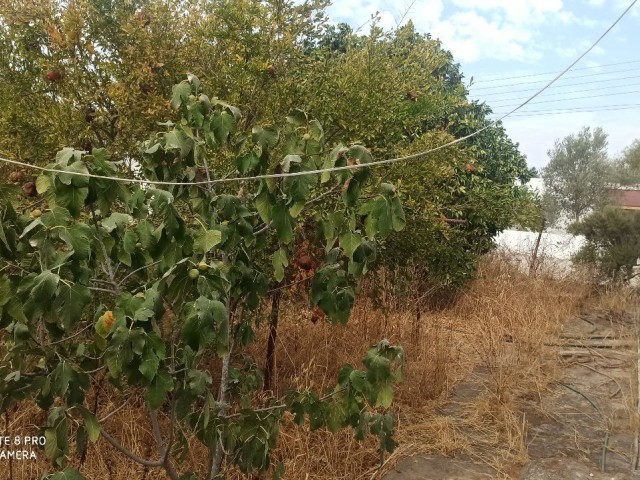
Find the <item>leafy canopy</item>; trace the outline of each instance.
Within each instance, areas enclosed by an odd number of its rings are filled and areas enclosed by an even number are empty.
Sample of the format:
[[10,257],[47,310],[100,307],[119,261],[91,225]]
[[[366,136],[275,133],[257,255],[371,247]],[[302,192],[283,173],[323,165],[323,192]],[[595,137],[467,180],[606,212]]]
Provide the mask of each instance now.
[[[200,80],[193,74],[173,87],[170,101],[176,118],[139,144],[139,184],[78,175],[125,176],[128,171],[104,149],[95,148],[89,153],[71,148],[61,149],[48,167],[61,172],[44,172],[36,181],[41,200],[36,213],[10,184],[0,202],[0,327],[6,330],[0,345],[4,360],[0,368],[0,412],[6,412],[25,401],[34,400],[49,416],[43,428],[47,454],[56,470],[65,468],[73,439],[82,458],[88,441],[118,442],[99,420],[105,416],[104,400],[91,405],[86,398],[98,398],[99,376],[104,375],[117,391],[113,399],[145,405],[155,432],[160,409],[172,419],[157,446],[167,451],[159,461],[148,460],[175,479],[189,444],[186,434],[191,431],[210,453],[210,470],[187,478],[213,478],[234,464],[244,472],[268,470],[282,417],[289,411],[299,425],[307,421],[312,429],[352,427],[358,440],[370,432],[380,437],[380,455],[393,450],[393,386],[402,376],[403,349],[382,340],[365,354],[362,369],[345,365],[334,389],[326,392],[293,389],[280,397],[255,395],[262,385],[262,373],[248,351],[263,312],[260,301],[278,284],[306,228],[323,233],[320,262],[310,282],[309,303],[332,323],[347,323],[360,281],[375,259],[379,239],[405,227],[405,215],[395,186],[377,181],[366,166],[374,158],[363,145],[328,147],[322,124],[297,109],[276,125],[254,125],[249,136],[237,127],[245,119],[238,108],[204,92]],[[193,181],[280,172],[292,173],[357,163],[355,170],[252,181],[228,184],[192,185]],[[66,469],[56,478],[82,478],[76,469]],[[187,183],[169,186],[159,181]],[[129,452],[132,461],[141,461]]]
[[636,211],[627,211],[615,206],[607,206],[590,214],[583,220],[571,226],[570,231],[577,235],[584,235],[587,243],[576,256],[576,260],[580,262],[596,264],[604,276],[616,280],[629,281],[634,275],[633,268],[640,257],[640,213]]
[[607,157],[607,134],[599,127],[593,130],[588,127],[583,127],[579,133],[569,135],[561,140],[557,140],[553,148],[548,153],[550,160],[542,172],[547,198],[546,204],[552,207],[551,217],[563,215],[574,221],[578,221],[588,212],[605,200],[605,192],[608,168]]

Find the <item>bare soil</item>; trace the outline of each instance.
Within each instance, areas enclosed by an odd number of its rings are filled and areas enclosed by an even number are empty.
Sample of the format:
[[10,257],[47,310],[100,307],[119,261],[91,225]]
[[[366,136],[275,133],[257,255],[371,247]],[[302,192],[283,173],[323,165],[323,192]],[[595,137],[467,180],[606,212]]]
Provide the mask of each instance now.
[[[563,330],[550,339],[545,350],[545,362],[554,370],[545,388],[516,399],[518,416],[522,423],[522,439],[529,462],[515,461],[487,443],[475,442],[478,432],[472,429],[462,429],[461,434],[468,437],[470,447],[453,456],[436,455],[409,457],[400,461],[383,480],[448,480],[506,478],[518,478],[522,480],[566,480],[570,479],[621,480],[636,478],[632,471],[632,459],[636,453],[634,449],[636,412],[638,345],[635,320],[631,314],[613,314],[602,311],[578,316],[568,321]],[[440,415],[457,419],[469,414],[469,406],[491,390],[493,374],[490,367],[477,368],[471,377],[456,388],[448,402],[440,410]],[[505,341],[517,348],[518,339],[506,337]]]

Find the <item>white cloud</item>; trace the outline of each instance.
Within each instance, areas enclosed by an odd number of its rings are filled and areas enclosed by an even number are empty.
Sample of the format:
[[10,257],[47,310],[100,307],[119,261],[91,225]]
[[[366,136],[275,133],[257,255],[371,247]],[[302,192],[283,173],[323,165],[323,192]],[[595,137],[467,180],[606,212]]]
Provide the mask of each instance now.
[[[527,63],[535,62],[541,58],[543,50],[547,48],[541,31],[550,25],[558,24],[565,28],[570,25],[579,25],[589,27],[597,25],[596,21],[578,16],[564,7],[562,0],[485,0],[481,2],[474,0],[452,0],[461,11],[441,21],[432,28],[433,33],[443,40],[445,48],[450,48],[458,60],[470,62],[490,59],[504,61],[514,60]],[[569,49],[564,45],[559,48],[567,56]]]
[[453,4],[458,7],[458,11],[446,18],[424,24],[416,23],[426,31],[430,31],[442,40],[445,48],[450,49],[458,61],[471,62],[484,60],[515,61],[531,63],[541,59],[544,46],[540,39],[542,29],[551,24],[561,24],[565,26],[571,24],[582,23],[575,14],[564,9],[562,0],[485,0],[481,2],[474,0],[453,0]]
[[576,57],[578,52],[576,48],[574,47],[556,47],[554,50],[557,55],[562,58],[574,58]]
[[[446,19],[439,22],[430,29],[434,36],[442,40],[445,48],[451,50],[457,61],[472,62],[482,59],[517,60],[524,62],[528,62],[540,57],[535,49],[531,48],[532,32],[496,18],[490,20],[474,11],[456,13]],[[420,26],[419,20],[415,23]]]
[[[629,4],[631,0],[472,0],[423,0],[395,2],[387,0],[333,0],[337,2],[327,12],[333,21],[345,21],[357,28],[376,12],[380,12],[382,27],[391,29],[407,10],[407,6],[412,5],[403,21],[412,19],[418,31],[431,34],[443,41],[443,47],[453,53],[456,61],[463,63],[465,74],[474,75],[479,70],[494,78],[559,70],[589,46],[594,38],[616,18]],[[546,153],[556,139],[578,131],[583,125],[602,126],[609,135],[609,153],[614,155],[640,136],[640,130],[637,126],[637,109],[620,111],[582,112],[528,117],[524,116],[507,118],[504,122],[508,135],[520,144],[521,151],[527,154],[529,164],[540,167],[548,162]],[[640,8],[638,4],[620,23],[602,45],[595,48],[577,67],[596,66],[605,63],[628,60],[637,41]],[[572,106],[571,99],[566,97],[566,104],[551,104],[560,108]]]
[[380,26],[385,29],[391,29],[397,26],[397,22],[402,21],[403,24],[409,20],[423,15],[438,20],[442,15],[444,7],[442,0],[420,0],[415,3],[406,2],[406,4],[393,2],[385,2],[381,0],[352,0],[350,1],[336,2],[327,9],[329,16],[333,21],[342,22],[347,22],[356,28],[377,13],[380,17]]
[[562,12],[563,0],[521,0],[517,1],[511,0],[484,0],[480,2],[473,0],[453,0],[453,3],[460,8],[467,9],[474,9],[480,11],[499,11],[503,12],[507,21],[511,23],[524,24],[536,23],[545,19],[546,14]]
[[570,11],[564,10],[558,13],[557,17],[560,22],[566,25],[578,25],[589,28],[593,28],[597,26],[605,26],[605,23],[595,19],[576,15],[576,14]]
[[[532,64],[541,58],[544,50],[555,50],[555,45],[548,45],[541,33],[550,25],[556,25],[564,29],[572,25],[578,25],[589,28],[596,26],[600,21],[581,16],[567,9],[562,0],[449,0],[447,9],[453,12],[445,14],[445,4],[443,0],[418,0],[412,3],[408,0],[398,3],[381,0],[354,0],[347,2],[337,2],[328,9],[329,16],[335,21],[348,21],[356,27],[378,12],[380,19],[380,26],[386,29],[392,29],[398,21],[412,19],[419,31],[431,33],[442,41],[444,47],[452,52],[457,61],[472,62],[485,60],[516,61]],[[568,47],[561,44],[560,51],[567,55]]]

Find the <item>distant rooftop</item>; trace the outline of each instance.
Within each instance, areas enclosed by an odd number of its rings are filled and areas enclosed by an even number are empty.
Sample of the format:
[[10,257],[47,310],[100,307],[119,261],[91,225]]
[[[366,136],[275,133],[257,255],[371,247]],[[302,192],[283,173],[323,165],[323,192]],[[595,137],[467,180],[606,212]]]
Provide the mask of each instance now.
[[616,202],[622,208],[626,210],[640,210],[640,190],[638,189],[630,190],[632,189],[621,189],[617,188],[615,189],[610,189],[608,190],[611,196]]

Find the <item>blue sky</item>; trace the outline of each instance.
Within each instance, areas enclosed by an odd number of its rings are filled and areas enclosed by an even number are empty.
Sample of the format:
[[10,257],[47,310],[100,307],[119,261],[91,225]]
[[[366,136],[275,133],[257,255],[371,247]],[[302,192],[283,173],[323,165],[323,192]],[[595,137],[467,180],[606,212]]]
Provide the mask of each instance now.
[[[332,22],[345,22],[357,28],[373,14],[379,12],[382,27],[391,29],[406,15],[403,22],[411,19],[421,33],[429,33],[442,41],[444,48],[452,52],[456,61],[460,63],[467,82],[473,77],[474,83],[470,88],[470,98],[484,100],[498,113],[506,112],[532,94],[559,71],[563,69],[587,48],[618,16],[632,0],[415,0],[390,1],[386,0],[344,0],[335,2],[327,11]],[[512,139],[518,142],[530,165],[540,167],[548,162],[547,150],[553,146],[555,140],[577,131],[584,125],[593,127],[600,126],[609,134],[609,154],[615,156],[636,138],[640,137],[640,1],[603,41],[556,84],[526,107],[504,121],[505,128]]]

